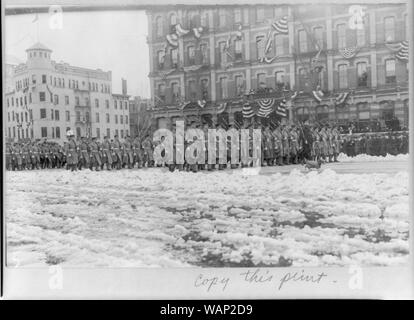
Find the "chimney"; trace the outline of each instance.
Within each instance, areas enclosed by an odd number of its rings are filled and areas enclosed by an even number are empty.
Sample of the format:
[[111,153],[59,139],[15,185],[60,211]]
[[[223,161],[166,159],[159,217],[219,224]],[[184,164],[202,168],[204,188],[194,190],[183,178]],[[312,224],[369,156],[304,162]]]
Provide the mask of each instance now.
[[122,78],[122,93],[123,95],[127,95],[127,82],[126,80]]

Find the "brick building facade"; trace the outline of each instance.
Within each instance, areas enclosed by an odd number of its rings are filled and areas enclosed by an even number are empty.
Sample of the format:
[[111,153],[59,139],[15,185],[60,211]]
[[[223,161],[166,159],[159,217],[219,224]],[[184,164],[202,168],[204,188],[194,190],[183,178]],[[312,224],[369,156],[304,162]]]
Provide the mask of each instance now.
[[[229,123],[242,118],[242,98],[246,92],[255,91],[261,87],[270,88],[274,95],[299,93],[293,101],[288,117],[294,120],[329,121],[341,122],[356,121],[361,123],[374,120],[387,121],[395,117],[399,120],[402,126],[408,126],[408,61],[396,58],[396,47],[407,38],[409,30],[408,15],[406,5],[375,5],[363,7],[362,28],[353,29],[350,22],[354,15],[349,5],[309,5],[297,6],[278,6],[167,7],[148,11],[151,95],[154,108],[154,126],[159,127],[168,126],[172,120],[184,117],[189,119],[201,117],[214,122],[219,118],[226,117]],[[287,33],[279,33],[271,24],[277,23],[287,16]],[[316,75],[310,72],[312,58],[321,67]],[[347,93],[347,100],[339,105],[334,102],[341,93]],[[223,113],[217,113],[217,107],[224,102],[231,102]],[[311,91],[320,90],[324,93],[320,101],[315,98]],[[182,33],[170,37],[178,24]],[[192,102],[183,109],[179,106],[183,101]],[[207,100],[202,108],[196,101]],[[268,57],[267,61],[260,60],[264,56]],[[271,48],[266,47],[271,39]],[[193,30],[202,27],[198,33]]]

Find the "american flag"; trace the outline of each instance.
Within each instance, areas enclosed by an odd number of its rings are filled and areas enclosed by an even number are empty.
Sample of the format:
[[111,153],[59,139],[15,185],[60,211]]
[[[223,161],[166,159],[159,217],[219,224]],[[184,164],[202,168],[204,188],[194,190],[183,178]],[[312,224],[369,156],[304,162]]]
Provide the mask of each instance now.
[[408,41],[405,40],[400,43],[400,48],[395,56],[400,60],[408,61],[409,57],[408,53],[409,45]]
[[287,103],[285,99],[283,99],[279,104],[276,110],[276,113],[281,116],[283,117],[287,117]]

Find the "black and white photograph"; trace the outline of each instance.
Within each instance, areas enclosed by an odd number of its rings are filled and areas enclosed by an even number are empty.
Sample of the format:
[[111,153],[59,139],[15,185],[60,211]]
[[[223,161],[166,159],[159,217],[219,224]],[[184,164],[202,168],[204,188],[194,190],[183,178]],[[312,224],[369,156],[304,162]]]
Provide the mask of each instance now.
[[[147,270],[153,275],[165,272],[187,274],[194,289],[232,286],[203,279],[204,272],[230,272],[263,282],[272,272],[287,271],[298,292],[309,283],[300,283],[308,273],[313,284],[329,280],[329,270],[383,270],[412,270],[410,229],[412,217],[410,186],[412,105],[412,7],[407,1],[367,2],[328,1],[198,2],[124,2],[94,1],[84,4],[10,1],[3,3],[2,36],[3,46],[3,196],[4,264],[7,285],[7,271],[44,272],[46,279],[57,270]],[[408,279],[406,290],[392,293],[406,299],[412,293]],[[287,277],[276,286],[288,285]]]

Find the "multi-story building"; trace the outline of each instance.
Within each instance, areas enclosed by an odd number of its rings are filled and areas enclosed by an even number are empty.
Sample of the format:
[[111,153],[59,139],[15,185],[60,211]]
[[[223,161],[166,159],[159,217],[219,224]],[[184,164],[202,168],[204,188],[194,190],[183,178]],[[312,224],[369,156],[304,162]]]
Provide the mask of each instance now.
[[129,104],[130,126],[131,137],[141,136],[141,131],[145,131],[146,126],[145,122],[151,119],[150,106],[150,100],[142,98],[138,96],[130,99]]
[[[154,124],[158,127],[168,126],[170,122],[184,116],[188,119],[200,117],[204,120],[216,122],[218,118],[226,118],[230,124],[236,119],[243,119],[242,109],[247,97],[251,101],[260,96],[289,97],[294,96],[288,117],[294,120],[333,121],[337,122],[399,119],[401,124],[408,125],[408,58],[402,59],[398,54],[404,40],[408,39],[409,28],[407,7],[403,4],[357,6],[345,5],[305,5],[194,7],[183,6],[152,9],[147,12],[149,24],[150,77],[152,102],[154,106]],[[224,113],[222,107],[224,102],[229,102]],[[191,102],[182,108],[184,102]],[[206,99],[206,104],[198,102]]]
[[116,134],[128,134],[129,127],[128,120],[128,96],[112,94],[112,76],[111,71],[106,72],[96,68],[96,70],[72,66],[64,62],[57,63],[51,59],[52,51],[41,43],[37,43],[26,50],[27,54],[27,61],[15,67],[9,79],[13,84],[13,91],[6,92],[5,96],[3,113],[6,120],[6,139],[13,141],[26,138],[35,139],[46,139],[60,141],[66,138],[66,132],[71,129],[77,138],[84,136],[94,136],[101,139],[106,135],[112,137]]

